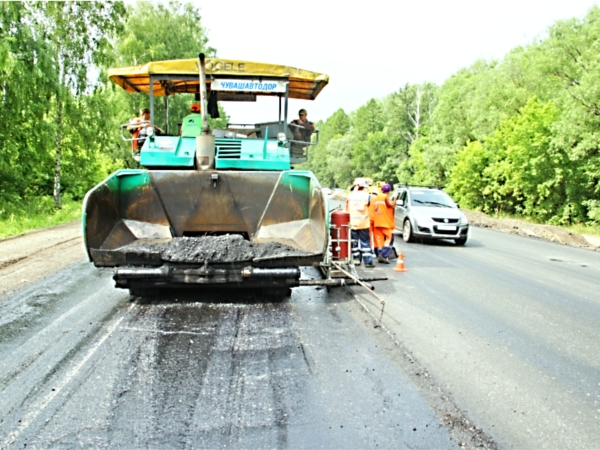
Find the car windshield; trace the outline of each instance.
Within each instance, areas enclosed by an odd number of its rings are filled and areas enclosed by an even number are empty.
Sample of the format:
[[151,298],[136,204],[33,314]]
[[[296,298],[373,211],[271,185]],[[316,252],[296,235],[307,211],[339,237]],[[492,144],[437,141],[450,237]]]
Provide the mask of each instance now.
[[452,200],[448,195],[441,191],[429,190],[411,190],[411,204],[414,206],[422,206],[443,207],[454,208],[455,204]]

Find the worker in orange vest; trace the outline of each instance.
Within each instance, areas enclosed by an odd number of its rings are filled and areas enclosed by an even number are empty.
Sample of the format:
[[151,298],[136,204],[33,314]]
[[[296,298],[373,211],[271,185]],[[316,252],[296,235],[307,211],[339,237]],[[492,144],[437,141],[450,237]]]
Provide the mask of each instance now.
[[[140,108],[140,116],[131,119],[127,128],[130,132],[132,136],[132,150],[136,151],[141,149],[147,137],[146,128],[151,125],[150,118],[150,109],[146,108]],[[163,133],[163,130],[156,126],[154,126],[155,132],[159,133]]]
[[371,200],[371,204],[369,210],[374,232],[374,241],[375,253],[379,262],[389,264],[389,259],[392,252],[393,232],[395,227],[394,222],[394,213],[396,202],[395,198],[390,198],[391,186],[388,184],[384,184],[381,189],[381,193]]
[[370,218],[368,208],[370,196],[367,190],[368,186],[367,182],[362,178],[357,178],[354,183],[353,191],[347,196],[346,209],[350,214],[350,218],[352,245],[353,260],[355,265],[360,265],[361,261],[365,263],[365,267],[374,267],[370,241],[370,233],[369,229],[370,223]]

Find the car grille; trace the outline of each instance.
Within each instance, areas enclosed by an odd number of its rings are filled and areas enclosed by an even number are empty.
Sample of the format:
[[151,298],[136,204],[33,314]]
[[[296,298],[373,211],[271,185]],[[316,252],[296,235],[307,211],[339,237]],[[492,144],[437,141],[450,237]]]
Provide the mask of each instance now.
[[435,218],[432,218],[433,221],[437,223],[441,223],[454,224],[458,223],[459,219],[455,218],[456,219]]

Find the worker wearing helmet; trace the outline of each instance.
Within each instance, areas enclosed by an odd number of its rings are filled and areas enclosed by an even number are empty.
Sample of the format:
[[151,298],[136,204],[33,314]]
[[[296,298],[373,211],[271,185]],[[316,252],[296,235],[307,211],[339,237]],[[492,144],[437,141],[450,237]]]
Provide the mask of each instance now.
[[198,103],[193,103],[190,108],[190,114],[183,118],[182,122],[181,133],[181,137],[194,137],[200,135],[202,131],[202,123],[201,108]]
[[389,258],[392,252],[393,231],[395,227],[394,222],[394,211],[396,204],[396,199],[388,197],[392,187],[388,184],[384,184],[381,188],[381,194],[377,195],[372,201],[372,206],[370,209],[370,216],[374,229],[374,241],[375,253],[379,262],[389,264],[390,262]]
[[355,264],[359,266],[362,260],[366,267],[374,267],[370,241],[370,223],[368,207],[370,198],[369,194],[367,190],[368,186],[367,181],[361,178],[357,178],[354,183],[354,187],[352,192],[348,196],[346,204],[346,209],[350,214],[350,218],[352,245],[352,253]]

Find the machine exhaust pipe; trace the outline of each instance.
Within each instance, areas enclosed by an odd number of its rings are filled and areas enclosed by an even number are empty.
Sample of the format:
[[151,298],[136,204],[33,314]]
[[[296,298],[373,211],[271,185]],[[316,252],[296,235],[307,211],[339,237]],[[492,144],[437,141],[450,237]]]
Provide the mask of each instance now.
[[199,53],[199,86],[201,106],[202,122],[202,134],[196,137],[196,150],[195,161],[197,170],[212,170],[215,166],[215,142],[214,137],[211,133],[208,120],[207,108],[208,104],[206,84],[205,54]]

